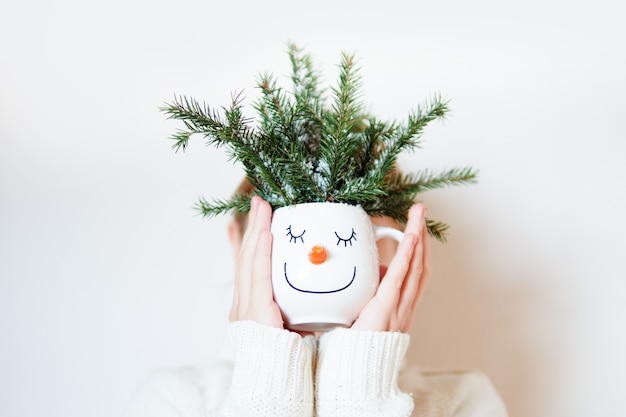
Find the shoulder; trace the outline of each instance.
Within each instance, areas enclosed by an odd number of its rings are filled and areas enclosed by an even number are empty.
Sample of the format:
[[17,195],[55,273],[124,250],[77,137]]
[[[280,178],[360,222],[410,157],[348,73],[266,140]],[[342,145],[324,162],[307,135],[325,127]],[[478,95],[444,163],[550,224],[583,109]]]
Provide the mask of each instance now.
[[224,399],[232,373],[232,364],[226,361],[203,366],[155,370],[146,375],[139,384],[127,408],[126,417],[164,417],[184,415],[189,416],[198,416],[205,415],[206,411],[217,407]]
[[412,393],[415,405],[414,415],[429,415],[463,417],[479,416],[484,417],[506,417],[507,413],[503,402],[489,378],[484,373],[473,370],[438,372],[421,370],[417,368],[408,368],[399,375],[399,387],[406,392]]

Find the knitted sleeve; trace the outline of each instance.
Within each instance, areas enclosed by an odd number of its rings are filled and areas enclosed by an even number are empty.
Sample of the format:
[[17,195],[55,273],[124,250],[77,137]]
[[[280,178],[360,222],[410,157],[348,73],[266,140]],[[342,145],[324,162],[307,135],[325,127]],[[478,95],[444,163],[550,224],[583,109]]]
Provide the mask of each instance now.
[[230,332],[235,354],[235,364],[231,386],[220,415],[238,417],[253,416],[257,417],[268,416],[309,417],[313,415],[313,391],[312,360],[315,349],[315,340],[311,337],[303,338],[297,334],[286,330],[272,328],[248,321],[243,321],[230,324]]
[[413,409],[413,401],[411,396],[400,391],[397,384],[399,370],[410,341],[409,335],[397,332],[358,331],[347,329],[336,329],[321,336],[319,342],[315,381],[317,417],[351,416],[368,417],[409,417]]
[[311,417],[313,413],[313,378],[312,361],[317,347],[313,336],[302,337],[286,330],[274,328],[250,321],[242,321],[229,324],[229,331],[234,351],[234,366],[223,362],[219,366],[215,363],[208,367],[180,369],[156,372],[140,387],[124,415],[130,417]]

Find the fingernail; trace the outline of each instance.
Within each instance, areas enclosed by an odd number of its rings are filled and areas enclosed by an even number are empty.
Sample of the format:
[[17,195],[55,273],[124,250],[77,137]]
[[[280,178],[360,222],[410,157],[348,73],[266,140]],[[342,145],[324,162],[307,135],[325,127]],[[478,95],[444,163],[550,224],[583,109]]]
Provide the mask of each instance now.
[[425,214],[426,210],[424,206],[420,204],[420,208],[419,217],[423,220],[425,218]]

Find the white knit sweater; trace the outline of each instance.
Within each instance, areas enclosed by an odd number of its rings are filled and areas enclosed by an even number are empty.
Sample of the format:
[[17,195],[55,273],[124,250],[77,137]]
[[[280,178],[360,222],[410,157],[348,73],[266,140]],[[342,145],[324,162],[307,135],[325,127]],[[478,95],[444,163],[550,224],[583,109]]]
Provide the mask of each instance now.
[[127,417],[282,417],[380,416],[389,417],[441,417],[445,416],[466,417],[506,417],[505,407],[488,379],[479,372],[425,373],[412,368],[399,371],[409,343],[409,335],[397,332],[377,332],[336,329],[322,335],[317,342],[312,336],[303,337],[285,330],[272,328],[250,321],[230,323],[229,330],[234,350],[234,364],[224,361],[200,367],[154,373],[141,387],[129,406]]

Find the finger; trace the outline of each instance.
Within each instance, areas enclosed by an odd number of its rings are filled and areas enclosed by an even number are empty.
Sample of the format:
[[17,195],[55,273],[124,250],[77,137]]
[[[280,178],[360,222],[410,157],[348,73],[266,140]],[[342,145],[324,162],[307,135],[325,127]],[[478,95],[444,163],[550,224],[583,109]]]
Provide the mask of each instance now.
[[259,198],[255,203],[255,212],[254,225],[252,225],[252,232],[250,236],[249,256],[246,260],[246,264],[245,268],[249,270],[246,275],[244,285],[246,290],[251,293],[245,295],[248,301],[254,294],[252,287],[255,285],[254,279],[261,273],[267,273],[269,279],[270,269],[271,235],[270,228],[272,212],[270,204]]
[[408,333],[412,324],[414,314],[418,299],[418,294],[422,276],[423,266],[423,236],[421,235],[415,248],[405,282],[398,305],[399,328]]
[[[229,224],[229,238],[233,246],[236,255],[235,260],[236,263],[238,261],[241,251],[241,245],[242,239],[240,226],[234,221]],[[238,272],[236,269],[235,274],[235,280],[233,284],[233,297],[231,307],[229,314],[229,321],[236,321],[238,318],[237,314],[238,308],[238,278]]]
[[255,246],[254,256],[252,262],[253,270],[252,268],[251,286],[254,287],[254,291],[261,290],[266,290],[267,284],[271,284],[271,250],[272,236],[270,231],[271,217],[271,209],[267,203],[263,202],[258,207],[256,223],[257,222],[258,232],[257,242]]
[[242,241],[238,255],[236,266],[235,296],[237,300],[237,304],[232,306],[240,311],[235,315],[240,315],[241,306],[246,309],[248,297],[249,278],[251,271],[250,266],[253,254],[253,246],[251,243],[251,237],[254,233],[254,227],[256,215],[256,197],[252,197],[250,211],[248,215],[248,223],[243,235]]
[[423,239],[422,232],[424,228],[424,209],[421,203],[413,206],[409,212],[409,221],[417,237],[417,241],[412,253],[407,275],[404,280],[398,306],[398,316],[404,319],[407,318],[411,313],[413,303],[416,297],[422,272],[423,250]]
[[249,234],[248,232],[252,230],[252,229],[251,225],[254,224],[254,221],[256,217],[256,210],[260,198],[257,196],[253,196],[250,201],[250,209],[248,214],[247,225],[246,229],[244,233],[244,238],[242,243],[245,243],[248,239],[249,241]]
[[[404,234],[404,239],[398,247],[396,254],[392,260],[389,269],[391,269],[394,262],[397,269],[394,274],[394,284],[400,288],[404,285],[405,278],[412,261],[417,242],[419,239],[421,228],[420,223],[421,225],[420,219],[423,219],[424,207],[420,204],[416,204],[409,210],[407,223]],[[402,246],[406,240],[410,239],[410,242],[408,241],[409,246]],[[404,272],[403,276],[396,275],[402,272]]]
[[271,219],[271,208],[267,202],[255,195],[251,201],[251,208],[248,225],[245,233],[238,262],[238,272],[237,276],[238,286],[238,307],[240,312],[247,310],[250,299],[250,290],[253,271],[253,265],[255,253],[259,238],[259,234],[264,228],[269,230],[269,223]]
[[416,245],[408,272],[401,292],[397,310],[401,328],[406,327],[411,321],[414,310],[414,306],[417,299],[417,295],[422,274],[422,252],[423,250],[422,237],[420,236]]
[[420,231],[421,231],[424,219],[425,207],[420,203],[415,203],[410,209],[408,213],[408,220],[405,229],[405,233],[412,233],[420,236]]
[[262,306],[273,302],[273,293],[271,281],[271,248],[272,236],[269,230],[263,230],[260,232],[253,264],[253,273],[251,283],[251,295],[252,299],[251,304],[259,303]]
[[[415,277],[415,273],[422,268],[422,245],[423,237],[422,233],[425,227],[424,217],[425,213],[424,207],[420,204],[415,204],[409,212],[409,221],[408,223],[411,228],[411,232],[417,236],[418,240],[414,247],[408,272],[413,278],[417,278],[419,281],[419,273],[417,277]],[[411,294],[414,294],[417,289],[415,285],[414,290]],[[417,284],[417,280],[413,280],[412,284]],[[406,287],[409,283],[405,281],[405,285]]]
[[249,256],[250,247],[255,247],[258,238],[259,237],[255,235],[257,231],[255,227],[257,224],[257,213],[261,200],[259,196],[255,196],[251,198],[250,208],[246,229],[245,229],[242,242],[241,249],[242,252],[247,249]]
[[239,286],[237,282],[235,282],[233,291],[233,295],[231,307],[229,314],[229,321],[236,321],[238,320],[239,304],[238,286]]
[[422,267],[417,292],[411,306],[411,310],[407,324],[407,329],[410,329],[415,315],[416,310],[430,276],[431,267],[430,246],[430,241],[427,229],[424,223],[421,240],[422,244]]
[[256,213],[255,224],[257,236],[257,244],[258,242],[258,236],[262,233],[270,233],[271,220],[272,216],[272,209],[270,205],[265,201],[259,198],[255,208],[257,208]]
[[422,262],[423,266],[417,295],[416,305],[421,297],[426,287],[426,285],[431,275],[432,264],[431,257],[430,239],[429,238],[426,227],[424,227],[422,233],[423,248],[422,257]]
[[[411,236],[413,242],[409,249],[410,252],[403,254],[407,265],[402,264],[402,269],[407,273],[411,261],[413,258],[413,253],[420,235],[420,218],[423,218],[424,207],[420,204],[415,204],[409,211],[408,220],[406,225],[404,234],[405,238]],[[397,279],[402,279],[402,282],[396,284],[402,285],[406,275],[401,277],[397,277]],[[399,246],[394,259],[400,255],[400,246]]]
[[399,245],[395,254],[384,277],[379,286],[376,296],[381,297],[387,302],[394,302],[394,307],[397,302],[403,283],[405,277],[409,267],[414,247],[418,237],[412,233],[405,233],[403,238]]

